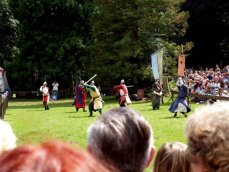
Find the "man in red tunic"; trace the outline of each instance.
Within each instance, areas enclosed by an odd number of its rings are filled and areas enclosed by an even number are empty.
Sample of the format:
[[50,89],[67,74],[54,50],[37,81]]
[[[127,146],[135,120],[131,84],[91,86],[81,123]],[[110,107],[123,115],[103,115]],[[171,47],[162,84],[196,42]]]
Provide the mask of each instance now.
[[86,104],[86,99],[87,95],[86,90],[84,87],[84,82],[83,79],[77,87],[76,88],[76,92],[75,90],[76,94],[76,100],[75,105],[77,113],[79,109],[79,108],[83,108],[83,112],[86,112],[85,108]]
[[45,110],[49,110],[49,105],[48,107],[49,99],[49,88],[47,86],[47,82],[44,82],[42,86],[41,85],[40,90],[42,93],[43,98],[43,102],[45,109]]
[[114,91],[115,89],[116,93],[118,93],[120,97],[119,102],[120,107],[125,107],[127,105],[131,104],[131,101],[128,95],[128,90],[125,84],[125,82],[122,78],[120,85],[114,86]]

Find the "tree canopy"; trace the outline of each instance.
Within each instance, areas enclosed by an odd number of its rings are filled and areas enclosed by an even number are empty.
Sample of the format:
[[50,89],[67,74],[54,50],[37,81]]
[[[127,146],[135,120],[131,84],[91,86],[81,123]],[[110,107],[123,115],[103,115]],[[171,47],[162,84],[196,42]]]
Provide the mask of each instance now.
[[[171,70],[176,64],[177,53],[180,48],[178,45],[183,43],[182,38],[186,31],[188,13],[181,11],[180,7],[183,1],[179,0],[167,0],[163,1],[159,0],[121,0],[95,0],[96,13],[92,19],[94,25],[95,35],[95,42],[92,51],[92,57],[84,59],[88,65],[88,72],[95,73],[99,73],[100,77],[100,81],[108,85],[118,81],[122,78],[124,78],[132,83],[141,85],[146,80],[152,80],[152,72],[151,68],[150,55],[160,48],[164,47],[165,53],[165,61],[173,62],[164,66]],[[109,76],[109,80],[107,80],[107,76]]]
[[89,54],[88,47],[91,43],[91,37],[90,16],[93,10],[93,7],[90,0],[79,1],[63,0],[54,0],[56,1],[44,0],[30,1],[26,0],[16,1],[12,0],[10,4],[14,10],[14,14],[20,22],[19,30],[20,32],[20,36],[18,40],[18,46],[20,50],[20,54],[12,64],[12,71],[15,83],[18,78],[21,78],[17,86],[18,88],[33,89],[38,87],[37,83],[41,83],[45,80],[52,82],[56,79],[64,86],[69,86],[81,65],[80,58]]
[[13,87],[14,90],[28,90],[37,89],[39,85],[46,79],[50,85],[53,80],[58,80],[62,87],[69,87],[73,81],[83,79],[85,80],[97,72],[98,76],[95,80],[104,86],[111,86],[122,79],[124,79],[130,83],[144,86],[152,80],[152,72],[151,68],[150,55],[160,48],[164,47],[164,68],[171,74],[175,74],[178,53],[181,53],[181,43],[186,51],[193,45],[185,41],[184,35],[188,26],[187,24],[188,12],[182,11],[181,6],[184,2],[183,0],[103,0],[53,0],[38,0],[34,1],[22,0],[18,1],[12,0],[8,0],[14,16],[20,23],[17,28],[18,30],[17,46],[19,51],[11,60],[7,68],[10,83],[16,83]]
[[17,53],[17,49],[15,45],[15,41],[17,36],[17,31],[18,21],[14,19],[13,15],[12,14],[7,0],[1,0],[0,3],[0,58],[1,64],[3,68],[7,68],[15,55]]
[[196,66],[196,64],[203,65],[205,66],[209,64],[210,65],[218,64],[220,63],[224,65],[229,63],[229,36],[228,32],[229,28],[229,0],[187,0],[183,6],[183,10],[189,11],[190,15],[189,20],[188,19],[189,26],[186,37],[188,41],[193,41],[195,45],[190,53],[190,55],[187,62],[189,66]]

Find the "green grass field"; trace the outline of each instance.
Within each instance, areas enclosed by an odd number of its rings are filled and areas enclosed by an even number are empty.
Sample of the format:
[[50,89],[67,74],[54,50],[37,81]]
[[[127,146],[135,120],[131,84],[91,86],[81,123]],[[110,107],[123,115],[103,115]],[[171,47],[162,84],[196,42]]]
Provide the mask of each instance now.
[[[51,110],[45,111],[40,100],[16,100],[16,99],[9,102],[9,106],[6,112],[5,119],[7,121],[11,124],[14,131],[18,139],[18,144],[33,143],[38,143],[45,140],[56,139],[60,139],[71,143],[78,144],[83,147],[86,147],[87,143],[87,129],[91,123],[92,123],[98,118],[99,114],[98,112],[94,112],[94,117],[88,117],[89,112],[83,112],[81,108],[78,113],[72,105],[72,99],[64,99],[49,103],[50,109]],[[139,112],[149,121],[153,129],[156,148],[159,148],[162,143],[173,141],[178,141],[186,143],[184,132],[186,118],[181,113],[174,119],[173,114],[168,111],[171,101],[165,104],[160,106],[160,110],[152,110],[151,103],[150,101],[144,102],[134,102],[130,107]],[[103,109],[104,112],[112,108],[119,107],[118,102],[114,97],[105,97],[105,105]],[[191,104],[192,111],[187,115],[190,116],[195,109],[201,105]],[[145,171],[151,171],[152,167]],[[167,102],[168,100],[163,101]]]

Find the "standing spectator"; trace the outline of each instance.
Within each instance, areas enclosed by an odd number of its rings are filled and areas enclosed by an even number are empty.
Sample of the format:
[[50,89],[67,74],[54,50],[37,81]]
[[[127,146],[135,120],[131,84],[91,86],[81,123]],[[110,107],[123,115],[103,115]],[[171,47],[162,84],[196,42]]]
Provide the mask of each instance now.
[[52,91],[52,98],[53,100],[57,100],[58,96],[58,89],[59,85],[56,80],[55,80],[53,84],[51,85],[53,86]]
[[42,93],[43,98],[43,102],[45,109],[45,110],[49,110],[49,105],[48,107],[49,99],[49,88],[47,86],[47,82],[44,82],[42,86],[41,85],[40,90]]
[[150,163],[154,155],[155,150],[153,144],[154,144],[153,139],[152,129],[149,123],[140,115],[127,107],[121,107],[112,109],[104,113],[89,127],[88,132],[88,148],[90,152],[106,166],[110,166],[108,165],[111,164],[116,168],[122,172],[143,172],[145,167],[149,166]]
[[228,102],[217,102],[212,105],[207,105],[201,109],[197,110],[187,121],[186,126],[186,135],[188,139],[188,155],[191,162],[191,166],[192,172],[229,172],[229,109]]
[[2,120],[0,120],[0,154],[5,151],[13,148],[16,147],[16,137],[10,125],[6,122]]
[[190,164],[187,157],[186,151],[187,145],[177,142],[173,142],[171,143],[166,143],[161,146],[156,155],[154,165],[153,172],[189,172],[190,168]]
[[[72,146],[62,142],[52,141],[48,141],[50,142],[45,142],[40,145],[23,145],[2,154],[0,158],[0,172],[97,172],[95,171],[102,172],[109,172],[109,170],[104,167],[95,159],[87,152],[84,150],[77,149]],[[112,172],[116,172],[116,170],[112,168]]]

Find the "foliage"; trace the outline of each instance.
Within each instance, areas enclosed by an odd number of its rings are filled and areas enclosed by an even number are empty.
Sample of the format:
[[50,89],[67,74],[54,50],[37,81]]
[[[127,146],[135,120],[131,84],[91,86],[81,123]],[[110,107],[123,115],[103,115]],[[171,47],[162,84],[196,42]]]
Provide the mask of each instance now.
[[0,3],[0,51],[1,49],[0,54],[1,67],[7,68],[10,62],[11,62],[18,50],[15,46],[15,40],[17,36],[17,31],[18,21],[13,18],[10,8],[8,4],[8,0],[1,0]]
[[[173,74],[172,69],[174,69],[176,64],[176,51],[179,51],[178,45],[184,43],[181,38],[185,34],[187,26],[187,21],[188,13],[180,11],[180,6],[183,1],[181,0],[167,0],[163,1],[157,0],[135,0],[131,1],[127,0],[122,1],[106,0],[95,0],[95,4],[97,11],[92,21],[93,21],[95,29],[95,43],[93,47],[93,56],[89,59],[87,58],[83,60],[88,63],[88,72],[95,73],[99,73],[100,78],[100,82],[106,85],[116,82],[123,78],[134,84],[141,83],[147,79],[152,81],[152,72],[149,72],[150,65],[150,55],[159,48],[164,47],[166,52],[165,60],[165,64],[171,61],[175,62],[166,66],[170,73]],[[109,76],[109,80],[107,80],[107,76]]]
[[96,79],[97,84],[110,88],[123,78],[128,83],[137,87],[146,88],[152,80],[152,72],[151,68],[150,55],[162,47],[164,47],[164,68],[168,74],[175,75],[177,63],[177,56],[181,51],[181,44],[184,44],[184,49],[190,49],[191,44],[187,44],[183,37],[186,31],[188,14],[187,12],[181,11],[180,7],[184,0],[125,0],[121,1],[107,0],[78,0],[74,1],[70,0],[39,0],[33,1],[23,0],[17,1],[13,0],[9,0],[14,15],[20,23],[19,28],[19,36],[17,40],[17,45],[19,52],[8,65],[8,72],[9,82],[13,90],[31,90],[38,89],[39,85],[45,80],[50,84],[56,79],[59,82],[62,89],[71,87],[76,80],[87,79],[97,73],[98,77]]
[[193,41],[195,45],[190,53],[190,57],[188,62],[191,67],[191,65],[195,66],[197,65],[196,61],[198,61],[198,65],[202,65],[206,66],[206,63],[214,65],[220,62],[224,65],[229,62],[228,58],[229,54],[229,38],[228,34],[229,26],[229,0],[199,0],[201,1],[195,0],[187,0],[184,4],[182,9],[190,13],[190,17],[188,21],[190,27],[189,28],[186,36],[186,40]]
[[[11,67],[11,76],[14,82],[18,82],[14,89],[37,89],[39,82],[39,84],[46,80],[50,83],[57,79],[61,86],[63,87],[71,85],[72,81],[79,70],[81,65],[80,58],[89,55],[88,46],[91,42],[91,30],[89,18],[93,10],[93,6],[90,0],[83,1],[79,0],[78,1],[66,0],[57,0],[53,1],[49,0],[41,0],[33,1],[23,0],[19,1],[11,0],[10,4],[13,9],[14,14],[20,22],[20,36],[17,43],[20,50],[20,53],[12,64]],[[19,77],[21,81],[17,81]]]

